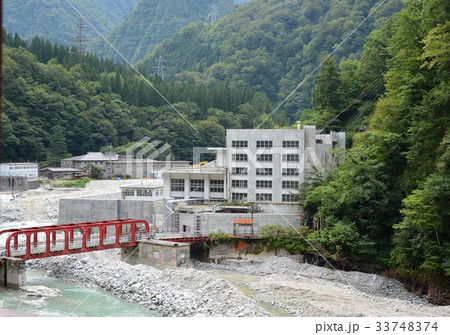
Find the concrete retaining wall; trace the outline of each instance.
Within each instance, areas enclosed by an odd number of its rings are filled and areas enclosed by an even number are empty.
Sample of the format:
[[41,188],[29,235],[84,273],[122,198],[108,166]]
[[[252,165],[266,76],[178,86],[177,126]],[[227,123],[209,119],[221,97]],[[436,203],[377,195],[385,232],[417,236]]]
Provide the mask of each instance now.
[[28,180],[27,178],[23,177],[18,177],[14,176],[10,177],[0,176],[0,191],[3,192],[20,192],[25,191],[31,189],[35,189],[39,187],[39,181],[37,180]]
[[157,226],[163,222],[162,210],[163,203],[137,200],[111,200],[80,198],[69,198],[67,199],[61,199],[59,203],[59,207],[58,224],[94,221],[111,220],[123,218],[127,218],[142,219],[146,220],[151,224],[155,223]]

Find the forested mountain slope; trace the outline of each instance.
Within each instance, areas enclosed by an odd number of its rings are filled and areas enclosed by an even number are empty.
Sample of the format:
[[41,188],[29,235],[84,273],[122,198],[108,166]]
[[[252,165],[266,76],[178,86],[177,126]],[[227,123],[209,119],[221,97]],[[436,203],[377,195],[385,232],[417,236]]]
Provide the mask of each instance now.
[[[192,22],[198,21],[211,22],[214,15],[212,13],[212,6],[216,5],[216,17],[222,16],[229,12],[233,5],[233,0],[219,0],[213,2],[209,0],[139,0],[138,4],[129,14],[121,24],[116,27],[107,37],[113,46],[131,62],[135,62],[141,59],[148,53],[152,52],[154,47],[165,39],[170,38],[173,34],[184,26]],[[104,40],[100,40],[92,49],[100,56],[104,56],[116,60],[123,61],[117,53]],[[151,73],[156,71],[152,68],[156,65],[154,61],[146,72]]]
[[155,78],[150,78],[157,89],[173,104],[177,111],[173,110],[146,82],[133,71],[122,64],[116,64],[109,60],[102,60],[95,56],[87,55],[80,64],[77,55],[66,47],[55,45],[37,38],[29,45],[17,36],[3,32],[3,77],[1,159],[5,161],[37,161],[52,165],[58,164],[62,157],[82,154],[88,151],[96,151],[107,145],[125,146],[146,136],[171,145],[174,158],[190,160],[193,146],[224,146],[226,128],[249,128],[266,117],[271,107],[269,103],[249,90],[238,90],[222,85],[210,88],[192,83],[175,84],[162,82]]
[[[345,263],[349,260],[377,261],[394,269],[412,288],[421,294],[427,293],[434,303],[450,303],[449,287],[450,281],[450,135],[450,3],[445,0],[407,0],[403,10],[379,30],[372,33],[365,47],[361,65],[367,69],[381,69],[387,91],[378,101],[367,131],[355,136],[353,147],[347,152],[345,162],[333,171],[322,185],[316,186],[321,181],[315,180],[313,190],[306,193],[306,205],[310,218],[323,218],[327,227],[321,236],[325,236],[318,248],[330,257]],[[320,113],[324,104],[319,104],[313,108]],[[320,101],[327,101],[323,96],[328,91],[323,89]],[[336,96],[334,91],[327,96]],[[340,246],[336,249],[336,240]]]
[[[213,24],[194,23],[179,32],[156,48],[154,52],[137,64],[147,71],[154,71],[155,61],[161,56],[167,67],[166,73],[170,74],[179,79],[194,78],[209,84],[220,82],[228,82],[234,87],[241,88],[250,87],[264,93],[274,102],[284,98],[291,91],[318,65],[322,58],[329,53],[381,3],[376,0],[356,0],[352,1],[334,0],[304,0],[300,1],[254,0],[237,8]],[[380,7],[335,54],[338,61],[345,58],[356,59],[360,57],[366,37],[375,28],[379,28],[390,16],[401,8],[401,0],[387,0]],[[311,95],[312,81],[306,81],[299,91],[284,107],[292,122],[299,116],[298,112],[303,108],[311,106]]]
[[[63,0],[3,0],[3,24],[6,30],[13,33],[17,33],[23,38],[27,40],[33,38],[36,34],[52,42],[63,43],[67,43],[76,37],[77,33],[75,27],[79,21],[79,16],[69,4]],[[103,34],[107,34],[112,28],[118,24],[137,2],[139,0],[70,0],[69,2],[75,7]],[[92,37],[96,37],[92,29],[86,28],[86,35]]]

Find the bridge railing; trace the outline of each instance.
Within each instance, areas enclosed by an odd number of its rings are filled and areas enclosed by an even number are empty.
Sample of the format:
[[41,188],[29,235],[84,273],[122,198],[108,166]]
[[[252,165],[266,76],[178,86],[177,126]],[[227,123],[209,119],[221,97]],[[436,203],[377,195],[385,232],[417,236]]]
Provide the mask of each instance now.
[[0,231],[0,235],[4,234],[8,234],[5,246],[0,249],[0,257],[15,257],[29,259],[46,257],[67,254],[93,251],[112,248],[119,248],[136,245],[138,241],[147,238],[150,233],[150,228],[146,220],[125,219],[119,220],[60,225],[36,227],[21,229],[12,229],[5,231]]

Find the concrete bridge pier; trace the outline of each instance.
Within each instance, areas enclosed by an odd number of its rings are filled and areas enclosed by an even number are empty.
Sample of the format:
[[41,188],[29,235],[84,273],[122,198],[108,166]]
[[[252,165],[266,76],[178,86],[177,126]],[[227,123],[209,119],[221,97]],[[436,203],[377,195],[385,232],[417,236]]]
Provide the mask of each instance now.
[[26,273],[25,260],[17,258],[8,257],[0,260],[0,285],[8,288],[17,289],[27,284],[26,277]]

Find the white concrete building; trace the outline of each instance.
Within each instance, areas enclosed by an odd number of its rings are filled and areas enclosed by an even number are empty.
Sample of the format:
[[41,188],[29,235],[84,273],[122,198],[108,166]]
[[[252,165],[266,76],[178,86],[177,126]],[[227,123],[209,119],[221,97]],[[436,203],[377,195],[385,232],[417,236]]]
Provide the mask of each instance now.
[[38,177],[39,168],[37,163],[0,163],[0,176],[7,177],[24,177],[29,179],[33,179]]
[[225,167],[194,167],[189,167],[170,169],[164,173],[164,196],[177,199],[197,199],[220,200],[228,199],[229,187],[229,178],[228,169]]
[[164,175],[164,196],[179,199],[199,199],[220,200],[232,202],[255,203],[259,204],[260,208],[269,213],[300,213],[299,204],[296,196],[300,185],[305,181],[305,177],[312,172],[313,168],[323,171],[338,163],[338,157],[330,151],[339,148],[345,148],[345,133],[317,134],[315,126],[306,126],[296,129],[227,129],[226,148],[205,148],[206,152],[216,151],[215,167],[193,167],[181,169],[170,169]]
[[121,191],[122,199],[129,200],[139,200],[154,201],[163,199],[163,180],[154,180],[152,181],[144,181],[140,184],[130,185],[120,187]]

